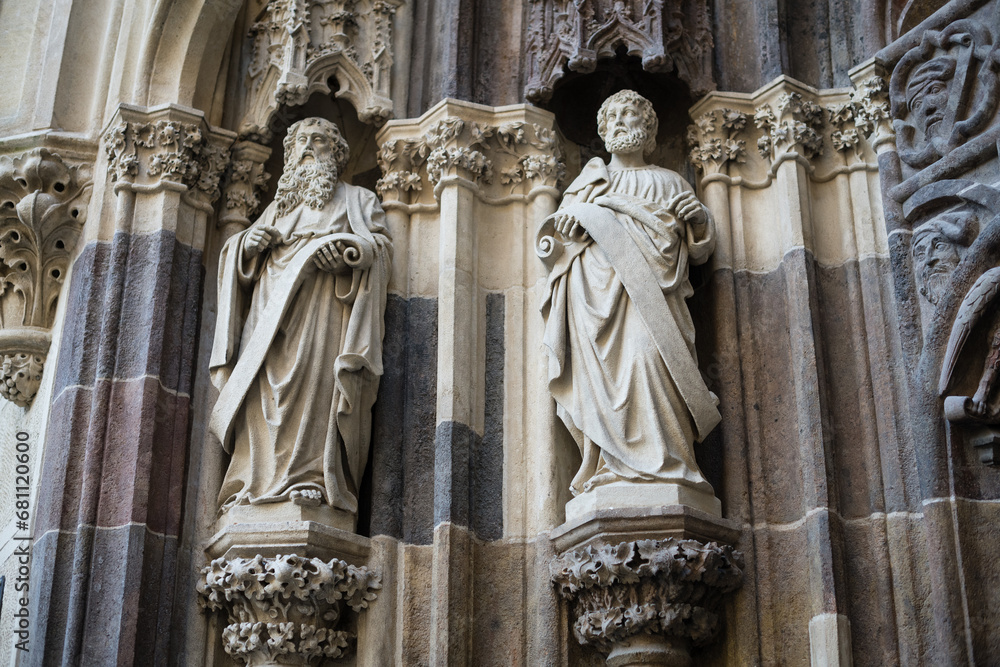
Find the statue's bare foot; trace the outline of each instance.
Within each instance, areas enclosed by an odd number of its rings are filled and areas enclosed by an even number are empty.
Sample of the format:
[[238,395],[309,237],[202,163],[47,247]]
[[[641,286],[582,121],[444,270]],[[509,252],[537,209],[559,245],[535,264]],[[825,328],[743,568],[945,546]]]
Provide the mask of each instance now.
[[322,499],[322,492],[317,489],[300,489],[291,491],[288,498],[294,503],[301,506],[309,506],[313,507],[321,505]]
[[584,485],[584,492],[586,493],[599,486],[613,483],[620,480],[619,476],[612,472],[604,472],[596,475],[589,480]]

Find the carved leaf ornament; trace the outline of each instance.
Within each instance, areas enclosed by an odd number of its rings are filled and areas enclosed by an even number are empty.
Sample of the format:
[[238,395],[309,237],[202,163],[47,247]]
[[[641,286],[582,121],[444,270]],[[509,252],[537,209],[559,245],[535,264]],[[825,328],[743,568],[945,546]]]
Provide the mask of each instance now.
[[641,540],[610,545],[604,544],[566,552],[550,563],[551,578],[562,597],[573,602],[574,633],[580,643],[592,645],[606,654],[612,650],[613,645],[641,633],[660,634],[704,644],[716,637],[719,626],[719,607],[722,597],[742,586],[743,555],[729,546],[669,538],[664,540]]
[[38,389],[50,340],[50,333],[60,292],[69,266],[70,254],[78,240],[85,216],[91,181],[80,173],[79,167],[68,165],[57,155],[44,148],[36,148],[16,158],[0,157],[0,365],[0,394],[22,407],[28,407]]
[[315,665],[325,658],[335,659],[344,656],[355,636],[343,627],[343,616],[348,608],[357,614],[374,601],[381,586],[379,576],[364,567],[356,567],[338,559],[328,561],[292,555],[269,558],[258,555],[253,558],[216,559],[204,569],[198,585],[199,603],[209,611],[226,611],[230,623],[223,629],[223,643],[227,653],[246,665],[268,665],[277,663],[294,665]]

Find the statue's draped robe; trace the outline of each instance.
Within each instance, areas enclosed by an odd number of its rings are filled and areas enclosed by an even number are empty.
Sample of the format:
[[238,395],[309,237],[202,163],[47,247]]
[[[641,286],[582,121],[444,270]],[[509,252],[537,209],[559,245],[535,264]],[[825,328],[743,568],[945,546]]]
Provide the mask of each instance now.
[[[302,204],[281,218],[273,203],[252,227],[274,226],[283,234],[281,243],[247,260],[244,251],[248,229],[228,239],[221,253],[219,275],[219,310],[210,368],[220,394],[209,428],[233,456],[218,498],[223,508],[238,503],[262,503],[286,500],[292,490],[312,488],[323,491],[327,503],[337,508],[356,513],[358,488],[367,459],[371,425],[371,412],[382,371],[383,321],[392,250],[381,207],[373,192],[339,182],[332,199],[319,211]],[[371,265],[336,275],[316,268],[312,257],[331,233],[355,234],[373,250]]]
[[[634,257],[641,257],[649,267],[616,266],[596,241],[568,242],[551,268],[542,311],[545,321],[544,343],[549,359],[549,387],[557,405],[557,413],[580,446],[583,462],[571,485],[575,495],[586,490],[588,479],[609,473],[622,479],[681,483],[711,492],[695,461],[692,443],[703,439],[720,421],[716,397],[708,391],[696,367],[693,322],[685,301],[693,292],[688,276],[688,265],[705,261],[715,248],[714,221],[698,227],[684,222],[665,210],[670,200],[692,187],[675,172],[654,166],[610,171],[601,159],[592,159],[565,193],[561,209],[583,202],[592,206],[575,208],[585,229],[596,222],[585,214],[599,206],[612,213],[611,225],[618,242],[629,242]],[[660,290],[652,292],[660,316],[673,319],[684,343],[662,344],[667,332],[650,333],[650,316],[643,317],[622,281],[619,270],[654,279]],[[688,373],[670,373],[686,364]],[[635,215],[623,214],[622,209],[638,211]]]

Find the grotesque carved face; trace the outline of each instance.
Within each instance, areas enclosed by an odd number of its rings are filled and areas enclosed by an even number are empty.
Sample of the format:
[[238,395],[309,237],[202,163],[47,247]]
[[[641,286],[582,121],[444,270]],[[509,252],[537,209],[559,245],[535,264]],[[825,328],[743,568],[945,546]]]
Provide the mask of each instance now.
[[917,68],[912,74],[906,90],[908,108],[913,119],[928,139],[939,135],[944,127],[945,114],[956,64],[954,58],[945,57],[932,60]]
[[655,146],[655,140],[658,124],[656,115],[650,102],[633,91],[625,90],[610,97],[603,103],[598,113],[598,132],[608,151],[614,154],[631,153],[641,149],[644,154],[651,152]]
[[961,260],[956,244],[947,238],[943,232],[934,229],[916,237],[913,247],[915,269],[920,285],[920,292],[930,303],[936,305],[944,295],[950,280],[950,276]]

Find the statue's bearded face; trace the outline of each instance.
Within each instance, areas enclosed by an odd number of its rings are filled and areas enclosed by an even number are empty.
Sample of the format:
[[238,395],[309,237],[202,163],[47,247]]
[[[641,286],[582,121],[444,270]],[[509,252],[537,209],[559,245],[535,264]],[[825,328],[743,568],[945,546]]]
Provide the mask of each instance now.
[[643,148],[649,138],[640,109],[634,104],[625,102],[611,105],[607,110],[605,130],[602,138],[608,151],[612,153],[631,153]]
[[293,144],[293,151],[291,163],[295,165],[329,162],[334,159],[334,141],[327,131],[319,126],[313,125],[300,128],[296,133]]
[[336,139],[323,126],[307,125],[298,129],[286,153],[286,167],[279,181],[276,196],[279,217],[288,213],[302,202],[315,210],[321,210],[332,197],[339,176]]
[[920,291],[931,304],[936,305],[944,295],[950,282],[951,274],[960,262],[960,257],[955,245],[942,234],[931,232],[923,235],[914,243],[913,250],[916,272],[921,284]]
[[658,120],[652,104],[645,98],[632,90],[622,90],[605,100],[598,112],[598,132],[608,151],[614,154],[622,154],[633,153],[640,150],[646,155],[655,148],[655,140],[658,128]]

